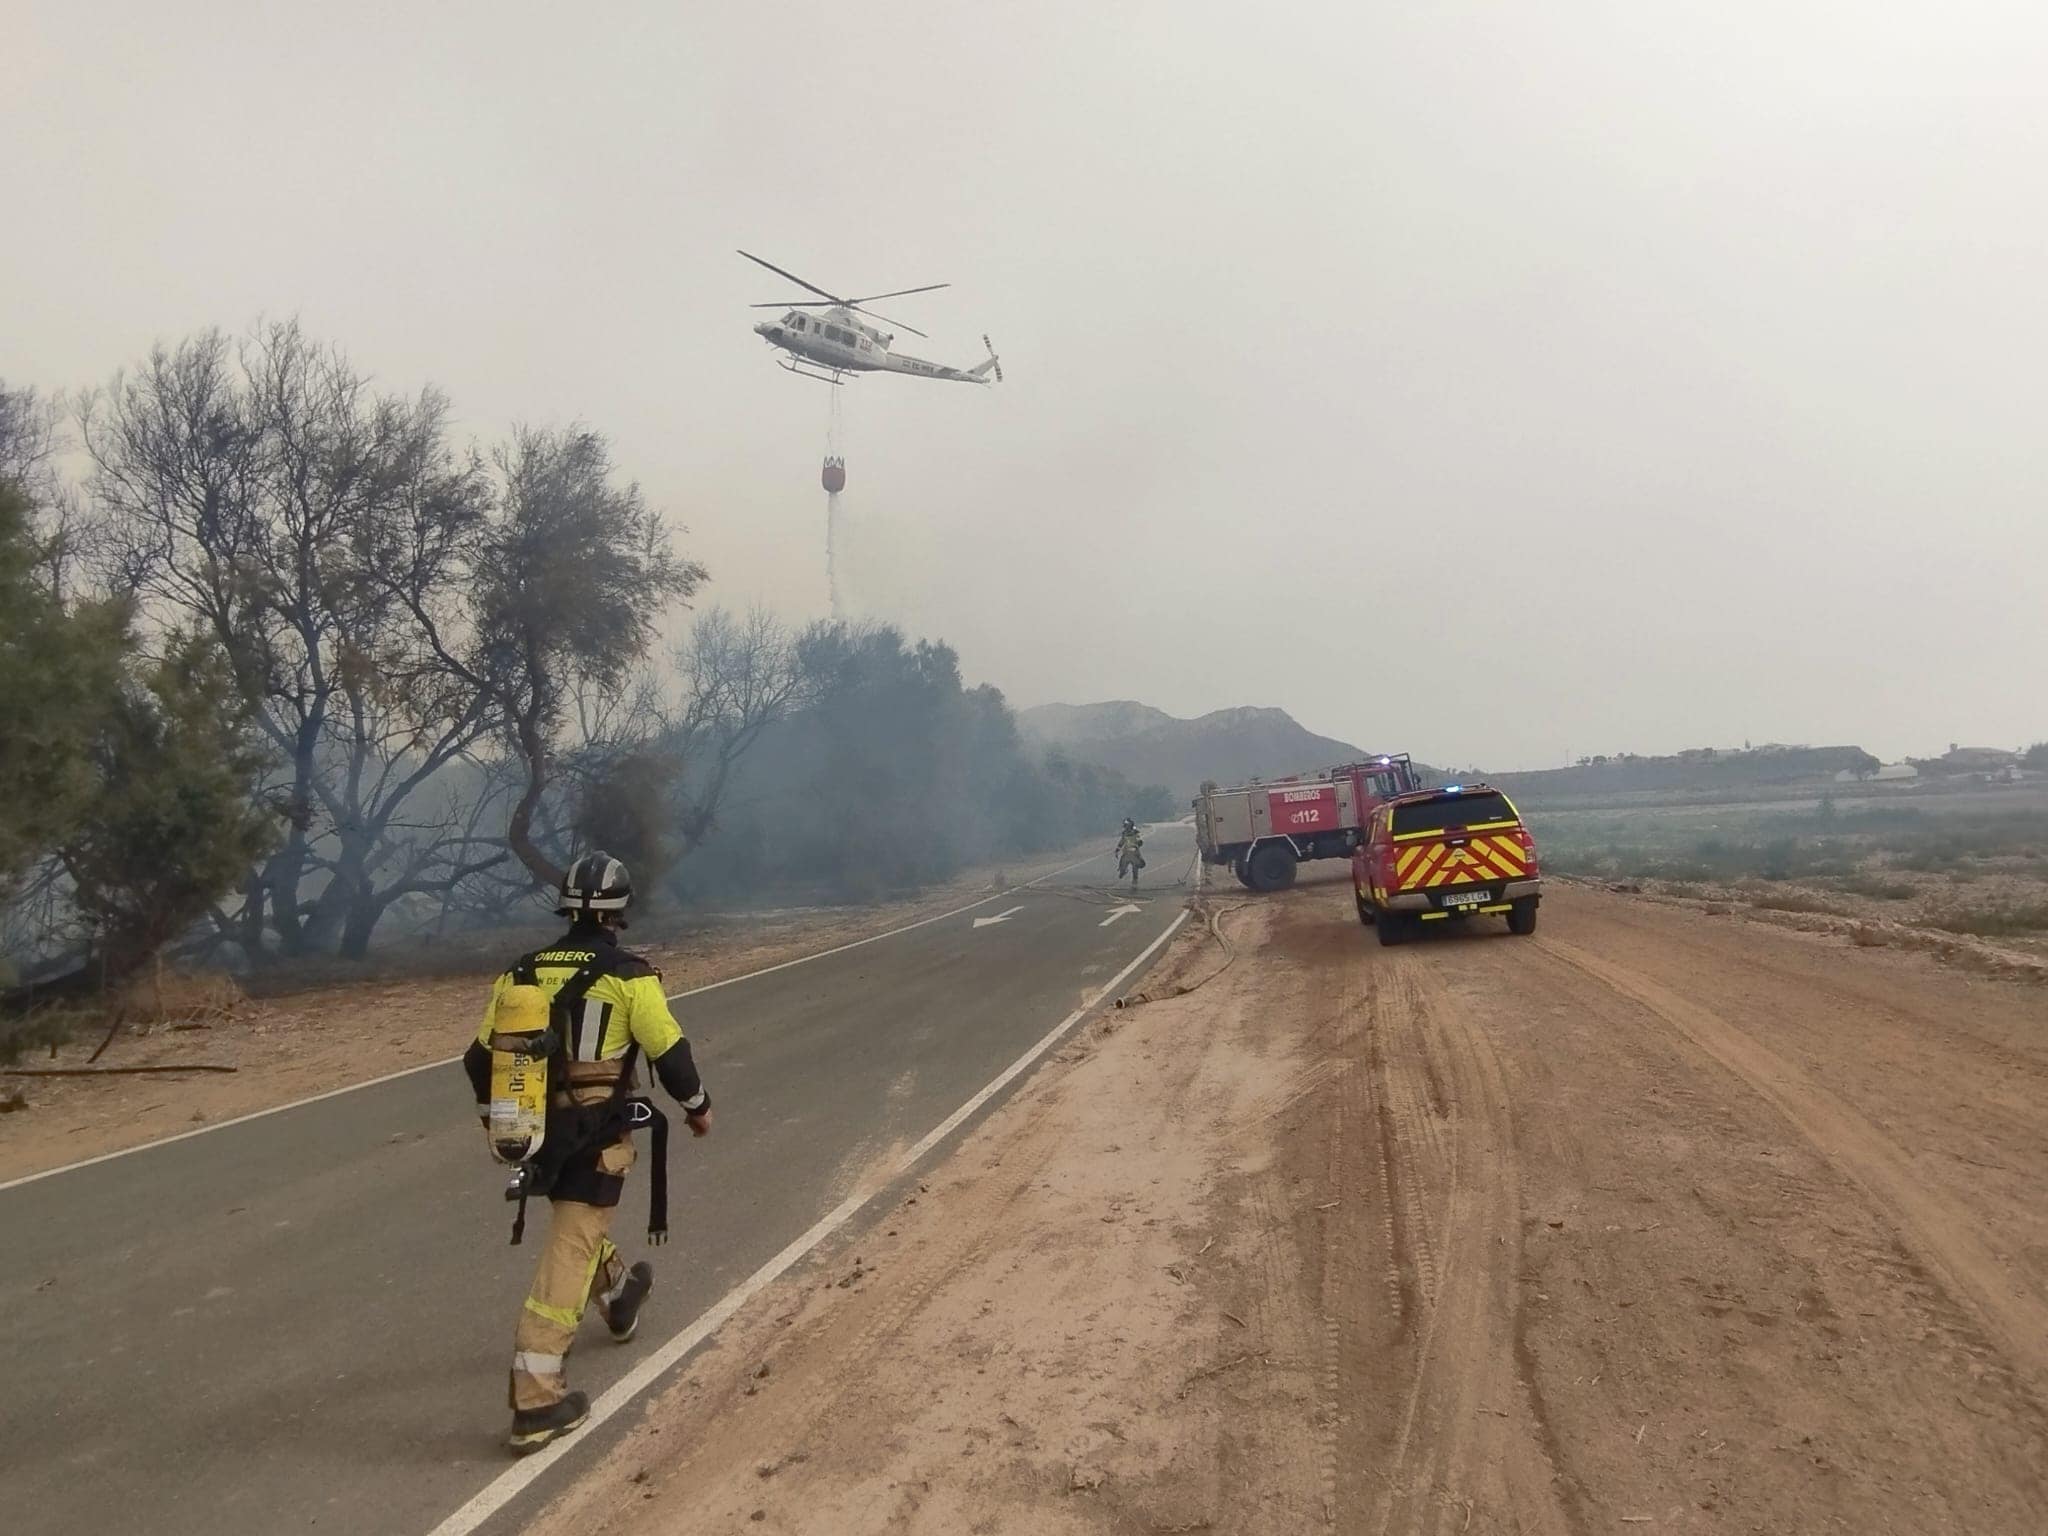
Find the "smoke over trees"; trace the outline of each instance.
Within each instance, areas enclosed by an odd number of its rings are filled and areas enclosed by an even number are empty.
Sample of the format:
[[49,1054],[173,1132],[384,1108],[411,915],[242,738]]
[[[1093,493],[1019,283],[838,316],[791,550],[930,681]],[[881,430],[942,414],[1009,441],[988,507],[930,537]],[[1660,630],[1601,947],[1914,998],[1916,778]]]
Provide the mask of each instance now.
[[363,956],[391,912],[440,927],[527,914],[577,849],[602,844],[635,864],[639,888],[667,901],[744,899],[775,890],[856,898],[947,876],[976,859],[1017,857],[1106,833],[1122,815],[1165,815],[1164,794],[1027,747],[999,691],[964,685],[953,650],[879,626],[786,627],[768,614],[704,610],[666,656],[660,640],[708,580],[591,429],[520,428],[496,448],[457,444],[441,394],[380,389],[341,352],[285,321],[168,344],[76,402],[72,435],[52,400],[0,387],[0,953],[46,970],[86,951],[107,972],[138,966],[169,943],[196,957]]
[[[534,818],[555,776],[555,745],[577,700],[615,706],[630,685],[632,669],[650,651],[663,613],[692,596],[708,575],[701,565],[675,556],[665,528],[636,485],[615,487],[608,443],[594,432],[522,429],[492,456],[500,488],[494,506],[470,524],[444,530],[467,579],[459,596],[433,585],[386,576],[419,626],[444,676],[490,718],[523,769],[524,783],[509,815],[505,842],[541,886],[557,884],[566,859],[550,855],[534,838]],[[430,514],[423,522],[424,543],[438,540],[444,533]]]
[[909,641],[893,627],[820,622],[794,633],[760,612],[739,616],[715,608],[700,615],[660,681],[674,694],[666,704],[650,679],[635,728],[584,757],[573,827],[581,846],[602,845],[634,866],[637,887],[655,901],[745,900],[768,894],[829,899],[864,899],[945,878],[978,861],[1028,856],[1110,833],[1124,815],[1158,820],[1172,812],[1163,788],[1139,789],[1110,771],[1031,751],[998,689],[963,684],[954,651],[942,643]]
[[947,877],[968,863],[1063,848],[1090,835],[1108,836],[1122,816],[1160,817],[1168,813],[1164,790],[1138,790],[1117,775],[1053,755],[1041,763],[1027,748],[999,689],[963,686],[956,654],[941,642],[910,642],[894,628],[820,624],[797,636],[792,644],[802,705],[766,728],[728,787],[727,809],[676,878],[680,889],[699,895],[773,887],[855,898]]

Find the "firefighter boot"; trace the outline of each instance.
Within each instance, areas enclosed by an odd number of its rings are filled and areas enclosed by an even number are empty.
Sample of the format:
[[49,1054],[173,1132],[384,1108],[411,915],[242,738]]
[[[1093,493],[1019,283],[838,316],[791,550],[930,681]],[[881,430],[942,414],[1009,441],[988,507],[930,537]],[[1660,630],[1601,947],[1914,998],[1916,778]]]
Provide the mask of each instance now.
[[580,1391],[571,1391],[562,1399],[545,1407],[514,1412],[509,1447],[516,1456],[530,1454],[581,1426],[588,1417],[589,1405],[586,1395]]
[[603,1315],[612,1339],[619,1343],[629,1342],[636,1331],[640,1312],[652,1288],[652,1265],[643,1260],[633,1264],[614,1292],[604,1302]]

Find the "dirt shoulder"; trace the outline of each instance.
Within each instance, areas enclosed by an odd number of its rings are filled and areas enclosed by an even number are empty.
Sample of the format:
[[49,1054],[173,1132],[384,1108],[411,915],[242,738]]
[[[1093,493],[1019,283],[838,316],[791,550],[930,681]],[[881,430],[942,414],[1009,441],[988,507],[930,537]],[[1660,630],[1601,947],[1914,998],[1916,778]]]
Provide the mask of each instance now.
[[[124,1028],[98,1064],[123,1067],[202,1063],[230,1066],[236,1071],[94,1077],[0,1077],[0,1096],[20,1095],[21,1106],[0,1114],[0,1182],[110,1152],[458,1055],[476,1026],[491,977],[507,956],[555,936],[557,925],[538,924],[500,936],[500,955],[455,974],[384,976],[246,996],[220,978],[172,979],[167,989],[169,1022]],[[659,965],[672,992],[701,987],[915,923],[993,892],[996,871],[980,870],[908,898],[871,906],[785,909],[709,919],[686,932],[627,936]],[[51,1056],[39,1049],[13,1065],[26,1068],[83,1067],[100,1039],[86,1031]],[[1096,850],[1093,846],[1006,870],[1006,883],[1025,882]],[[687,1032],[687,1004],[677,1010]]]
[[[1385,951],[1355,924],[1342,883],[1225,904],[1220,923],[1237,960],[1194,991],[1095,1021],[863,1238],[760,1296],[537,1529],[553,1536],[689,1532],[1567,1532],[1618,1529],[2036,1532],[2048,1513],[2048,1018],[2038,987],[1957,973],[1928,955],[1743,924],[1577,888],[1557,893],[1534,940],[1487,928]],[[1190,928],[1145,986],[1155,996],[1216,971],[1223,952]]]

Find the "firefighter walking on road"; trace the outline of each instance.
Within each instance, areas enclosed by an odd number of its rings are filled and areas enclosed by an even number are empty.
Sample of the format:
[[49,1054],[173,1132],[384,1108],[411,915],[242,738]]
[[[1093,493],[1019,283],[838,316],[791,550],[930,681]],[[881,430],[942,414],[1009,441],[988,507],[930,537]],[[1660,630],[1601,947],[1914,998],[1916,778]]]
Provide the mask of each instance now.
[[1146,863],[1142,855],[1142,836],[1133,819],[1125,818],[1115,850],[1118,863],[1118,882],[1128,872],[1133,888],[1137,886],[1139,873]]
[[[515,1187],[549,1198],[550,1220],[537,1267],[516,1324],[510,1375],[511,1450],[529,1454],[581,1425],[589,1414],[586,1394],[568,1389],[564,1365],[585,1311],[593,1300],[614,1341],[630,1340],[654,1279],[651,1265],[642,1260],[628,1267],[609,1235],[612,1219],[636,1152],[629,1131],[634,1124],[657,1124],[649,1241],[665,1238],[665,1122],[645,1100],[632,1100],[637,1057],[644,1054],[667,1093],[679,1103],[695,1137],[711,1130],[711,1104],[683,1033],[670,1012],[660,974],[647,960],[620,947],[619,934],[632,893],[626,866],[600,851],[574,862],[561,881],[559,913],[573,923],[556,943],[522,957],[496,981],[481,1029],[463,1057],[479,1108],[494,1139],[493,1041],[528,997],[541,1007],[535,988],[546,997],[546,1051],[535,1059],[547,1072],[545,1121]],[[515,1243],[525,1221],[523,1200]]]

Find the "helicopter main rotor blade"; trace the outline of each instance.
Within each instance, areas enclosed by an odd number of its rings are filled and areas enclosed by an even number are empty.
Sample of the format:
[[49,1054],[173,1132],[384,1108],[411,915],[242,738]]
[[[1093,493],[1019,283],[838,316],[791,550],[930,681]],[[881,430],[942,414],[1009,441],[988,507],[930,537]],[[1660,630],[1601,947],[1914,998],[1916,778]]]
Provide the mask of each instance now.
[[846,301],[856,306],[885,299],[930,291],[934,291],[952,286],[950,283],[941,283],[853,299]]
[[738,254],[795,283],[800,287],[834,303],[846,302],[826,291],[763,259],[739,249]]
[[854,304],[848,306],[857,312],[918,337],[928,339],[927,334],[913,327]]
[[837,300],[817,300],[813,301],[790,301],[755,304],[748,306],[757,309],[787,310],[809,308],[845,308],[883,322],[903,332],[927,339],[927,334],[916,328],[856,305],[843,303]]

